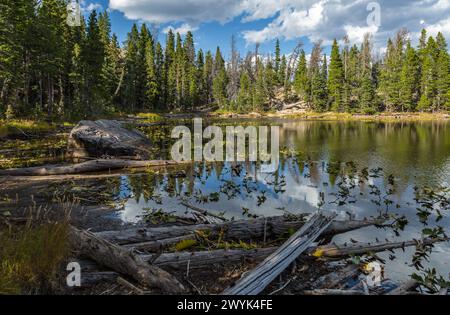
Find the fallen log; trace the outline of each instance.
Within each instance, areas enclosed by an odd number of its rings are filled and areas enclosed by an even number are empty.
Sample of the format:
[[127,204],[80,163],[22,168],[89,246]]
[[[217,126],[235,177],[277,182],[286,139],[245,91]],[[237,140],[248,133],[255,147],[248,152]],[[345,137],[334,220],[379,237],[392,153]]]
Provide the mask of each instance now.
[[359,274],[360,270],[360,266],[355,264],[351,264],[347,266],[332,272],[323,276],[322,276],[312,283],[311,287],[314,289],[329,289],[334,288],[341,284],[347,280],[355,277]]
[[99,271],[95,272],[83,272],[81,278],[81,287],[85,288],[94,286],[98,284],[105,283],[105,282],[112,283],[116,282],[119,276],[120,275],[116,272],[112,271]]
[[326,214],[318,213],[311,218],[293,235],[278,249],[270,255],[261,263],[237,282],[234,286],[224,291],[223,294],[228,295],[254,295],[258,294],[262,291],[300,255],[304,251],[311,245],[330,224],[337,214],[324,215]]
[[350,290],[332,289],[317,289],[313,290],[306,290],[302,292],[305,295],[315,295],[319,296],[326,295],[366,295],[363,291],[357,290]]
[[128,275],[140,283],[149,287],[156,288],[168,293],[174,294],[181,293],[185,290],[183,286],[177,279],[167,272],[142,260],[140,256],[133,254],[131,250],[127,250],[98,237],[94,234],[87,231],[83,231],[72,227],[70,230],[70,240],[73,247],[83,255],[93,260],[102,265],[122,274]]
[[[314,248],[308,249],[308,254],[318,258],[340,258],[348,256],[356,255],[360,255],[369,253],[374,252],[374,253],[389,250],[414,246],[417,244],[418,240],[409,240],[411,241],[395,242],[389,242],[376,244],[370,243],[357,244],[345,246],[331,245],[327,245],[321,246]],[[446,241],[447,239],[438,238],[432,239],[431,238],[421,240],[425,246],[431,244],[438,242]]]
[[394,289],[386,293],[386,295],[406,295],[409,291],[413,290],[418,287],[419,284],[414,280],[411,279]]
[[76,164],[68,165],[53,165],[14,169],[0,170],[0,176],[41,176],[64,175],[78,174],[95,172],[108,171],[129,168],[162,167],[161,166],[177,165],[178,163],[174,161],[156,160],[143,161],[111,159],[98,159]]
[[[287,234],[290,230],[297,230],[303,226],[305,222],[305,217],[310,214],[306,214],[293,217],[282,216],[225,222],[213,225],[204,224],[187,226],[176,226],[156,228],[144,228],[140,227],[118,231],[108,231],[96,233],[98,236],[121,245],[130,244],[135,244],[135,248],[147,249],[158,248],[158,242],[164,239],[176,238],[187,235],[192,236],[198,231],[208,232],[211,239],[221,234],[222,239],[240,241],[260,239],[266,235],[267,239],[275,239]],[[334,235],[373,225],[381,224],[383,222],[375,218],[370,220],[342,221],[333,221],[325,231],[323,235]],[[165,242],[170,244],[171,242]]]
[[[277,250],[277,247],[267,247],[248,250],[244,249],[228,250],[216,250],[206,251],[186,252],[164,253],[160,255],[156,254],[149,254],[141,255],[143,260],[150,261],[159,266],[166,266],[175,269],[186,269],[188,262],[191,269],[195,269],[207,267],[211,264],[218,264],[237,263],[244,260],[258,261],[265,258]],[[391,249],[399,248],[411,246],[416,245],[415,241],[408,241],[410,242],[396,243],[388,243],[375,247],[368,246],[362,247],[357,251],[342,252],[339,256],[332,258],[344,258],[350,255],[361,255],[369,253],[375,253]],[[309,248],[305,254],[311,255],[323,246]]]
[[161,267],[165,267],[173,269],[186,269],[189,264],[189,269],[198,269],[208,267],[214,264],[235,263],[247,261],[260,261],[275,251],[278,247],[269,247],[267,248],[259,248],[247,250],[234,250],[224,249],[209,251],[185,252],[164,253],[159,255],[158,254],[142,255],[140,256],[143,260],[152,262],[155,265]]

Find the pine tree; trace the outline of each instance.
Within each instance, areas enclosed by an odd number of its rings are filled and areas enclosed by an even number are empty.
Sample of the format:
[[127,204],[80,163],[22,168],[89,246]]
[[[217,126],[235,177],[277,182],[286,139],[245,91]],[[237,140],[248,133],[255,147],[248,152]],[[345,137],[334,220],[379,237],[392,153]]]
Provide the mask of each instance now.
[[308,103],[309,99],[310,89],[309,90],[310,85],[308,81],[308,72],[305,52],[302,50],[300,54],[300,55],[294,80],[294,88],[297,94],[300,98],[302,100]]
[[214,66],[214,62],[213,57],[210,51],[207,51],[205,58],[205,60],[203,72],[203,76],[205,91],[205,100],[207,104],[211,104],[213,101],[213,88]]
[[159,109],[163,109],[164,105],[165,80],[166,77],[165,72],[164,54],[163,49],[159,41],[156,45],[155,54],[155,62],[154,64],[156,81],[157,93],[157,101],[156,105]]
[[220,108],[226,108],[228,104],[227,99],[227,95],[226,93],[228,81],[227,75],[225,67],[225,62],[223,58],[219,47],[217,47],[214,63],[214,73],[213,86],[212,88],[215,101]]
[[287,64],[287,60],[285,55],[284,54],[281,58],[281,62],[280,67],[278,73],[278,81],[279,85],[284,87],[286,83]]
[[435,110],[443,110],[448,101],[448,92],[450,88],[450,59],[449,54],[447,48],[447,43],[444,37],[440,31],[436,38],[436,42],[438,49],[438,55],[436,61],[436,81]]
[[332,46],[330,65],[329,69],[328,84],[327,83],[331,104],[332,110],[339,111],[343,111],[342,100],[342,95],[344,80],[343,66],[339,50],[338,42],[335,39]]
[[165,97],[164,96],[164,101],[168,109],[173,109],[176,99],[176,72],[175,49],[175,36],[171,28],[167,34],[166,42],[165,55],[165,76],[164,85],[165,89],[164,93]]
[[268,97],[266,88],[265,77],[265,73],[264,66],[260,59],[261,58],[257,58],[256,63],[256,68],[257,68],[255,84],[253,95],[253,110],[255,111],[259,111],[263,110],[266,103]]
[[94,114],[99,114],[103,112],[104,103],[102,99],[102,88],[102,76],[103,64],[105,57],[104,47],[101,41],[101,36],[97,18],[97,14],[95,10],[93,10],[89,18],[86,39],[84,44],[82,57],[85,68],[85,87],[86,103],[88,112]]
[[123,110],[130,112],[135,112],[137,108],[137,104],[138,100],[137,95],[138,65],[139,61],[139,51],[138,45],[139,37],[139,33],[136,25],[133,25],[132,29],[128,36],[126,44],[125,70],[124,87],[124,92],[123,97],[125,109]]
[[[280,78],[281,59],[281,57],[280,42],[278,38],[276,41],[275,48],[275,66],[274,64],[275,69],[274,69],[277,75],[277,78]],[[278,82],[280,85],[284,83],[285,82]]]
[[423,58],[422,64],[421,79],[421,96],[417,108],[421,111],[432,111],[434,108],[434,101],[436,93],[436,85],[437,71],[436,62],[438,54],[438,49],[435,41],[433,37],[429,37]]
[[240,83],[240,87],[237,102],[237,111],[241,113],[243,113],[247,112],[251,109],[252,105],[252,91],[250,79],[246,71],[243,71],[241,74]]
[[403,64],[401,75],[401,88],[400,92],[401,98],[401,105],[402,111],[405,110],[409,111],[414,110],[417,105],[418,97],[418,90],[419,84],[418,80],[419,70],[419,59],[415,50],[411,45],[412,44],[408,41],[405,53],[405,58]]
[[312,102],[314,110],[321,112],[327,110],[328,103],[327,82],[327,62],[326,55],[324,55],[323,60],[320,66],[313,75],[312,82]]

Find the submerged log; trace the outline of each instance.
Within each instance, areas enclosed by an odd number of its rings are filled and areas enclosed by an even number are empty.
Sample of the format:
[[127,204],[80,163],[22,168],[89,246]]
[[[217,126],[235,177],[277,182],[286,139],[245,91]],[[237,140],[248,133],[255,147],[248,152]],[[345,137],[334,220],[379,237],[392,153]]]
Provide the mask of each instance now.
[[[176,238],[184,235],[194,236],[196,231],[204,231],[209,233],[210,238],[214,238],[221,234],[222,239],[240,241],[260,239],[265,235],[267,239],[280,237],[287,234],[290,230],[296,230],[302,227],[305,222],[305,217],[310,214],[304,214],[293,218],[285,216],[280,216],[247,220],[242,220],[226,222],[212,225],[210,224],[205,224],[186,226],[178,226],[155,228],[144,228],[140,227],[117,231],[108,231],[96,233],[98,236],[121,245],[128,244],[135,244],[136,248],[149,249],[154,248],[154,244],[150,242],[158,242],[164,239]],[[328,234],[333,235],[343,233],[364,227],[383,223],[376,218],[367,220],[343,221],[333,221],[325,231],[324,235]]]
[[68,147],[69,152],[72,158],[89,157],[99,158],[106,155],[114,157],[123,156],[131,156],[142,160],[149,159],[151,155],[151,143],[147,137],[142,133],[136,130],[131,130],[123,127],[120,122],[112,120],[100,120],[96,121],[81,121],[73,128],[69,136]]
[[76,229],[72,227],[70,231],[70,240],[73,247],[83,255],[93,260],[102,265],[122,274],[128,275],[140,283],[150,287],[159,289],[165,292],[173,294],[182,293],[184,289],[183,285],[172,275],[156,266],[151,265],[146,262],[139,256],[132,253],[132,252],[98,237],[92,233]]
[[418,282],[414,280],[411,279],[394,289],[386,293],[386,295],[406,295],[409,291],[413,290],[419,286]]
[[239,280],[234,286],[224,291],[223,294],[228,295],[254,295],[258,294],[262,291],[281,273],[304,251],[311,245],[330,224],[337,214],[332,214],[326,215],[322,213],[317,213],[311,218],[293,235],[279,248],[256,267]]
[[[369,253],[373,252],[374,253],[389,250],[414,246],[418,243],[418,240],[409,240],[411,241],[395,242],[389,242],[376,244],[370,243],[366,243],[350,245],[346,246],[330,245],[321,246],[314,248],[309,249],[308,253],[315,257],[320,258],[340,258],[353,255],[360,255]],[[446,241],[448,239],[437,238],[433,239],[427,238],[420,241],[427,245],[432,244],[438,242]]]
[[3,170],[0,170],[0,176],[41,176],[64,175],[88,173],[93,172],[108,171],[120,169],[131,168],[158,167],[179,164],[174,161],[155,160],[143,161],[130,160],[108,159],[98,159],[76,164],[68,165],[54,165],[34,167]]

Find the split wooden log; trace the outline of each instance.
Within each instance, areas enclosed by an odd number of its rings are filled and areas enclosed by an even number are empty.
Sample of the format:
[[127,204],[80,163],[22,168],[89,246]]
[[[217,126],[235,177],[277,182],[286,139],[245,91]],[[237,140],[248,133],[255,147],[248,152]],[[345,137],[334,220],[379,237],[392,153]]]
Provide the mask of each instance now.
[[[304,225],[307,214],[297,216],[294,218],[282,216],[225,222],[213,225],[204,224],[187,226],[178,226],[155,228],[144,228],[140,227],[118,231],[108,231],[96,233],[98,236],[121,245],[132,244],[137,248],[150,250],[158,247],[158,242],[164,239],[175,238],[185,236],[190,239],[195,236],[196,231],[203,231],[209,233],[210,238],[213,239],[219,235],[225,240],[249,240],[262,239],[265,234],[267,239],[275,239],[287,234],[290,230],[297,230]],[[370,219],[366,220],[344,221],[333,221],[325,231],[323,235],[334,235],[373,225],[382,224],[383,221],[376,219]],[[172,242],[168,241],[165,243],[169,244]],[[177,242],[178,238],[173,241]]]
[[73,226],[70,230],[70,240],[73,247],[83,255],[93,260],[102,265],[120,273],[127,275],[144,285],[162,290],[164,292],[174,294],[179,294],[185,291],[183,285],[172,275],[156,266],[150,265],[132,252],[98,237],[92,233],[76,229]]
[[419,285],[417,282],[417,281],[411,279],[394,289],[386,293],[386,295],[406,295],[409,291],[413,290],[419,286]]
[[162,167],[161,166],[177,165],[178,163],[174,161],[156,160],[143,161],[112,159],[98,159],[76,164],[68,165],[52,165],[35,167],[0,170],[0,176],[41,176],[64,175],[78,174],[95,172],[108,171],[129,168]]
[[[374,253],[389,250],[414,246],[418,243],[418,240],[409,240],[411,241],[397,242],[389,242],[376,244],[370,243],[355,244],[346,246],[330,245],[321,246],[314,248],[309,249],[308,252],[311,255],[318,258],[340,258],[349,256],[354,255],[360,255],[369,253],[373,252]],[[425,245],[432,244],[438,242],[446,241],[447,239],[438,238],[432,239],[428,238],[420,241]]]
[[270,255],[261,263],[236,283],[236,285],[224,291],[223,294],[228,295],[255,295],[260,293],[304,251],[311,245],[330,224],[337,214],[330,214],[326,215],[322,213],[317,213],[311,218],[293,235],[278,249]]

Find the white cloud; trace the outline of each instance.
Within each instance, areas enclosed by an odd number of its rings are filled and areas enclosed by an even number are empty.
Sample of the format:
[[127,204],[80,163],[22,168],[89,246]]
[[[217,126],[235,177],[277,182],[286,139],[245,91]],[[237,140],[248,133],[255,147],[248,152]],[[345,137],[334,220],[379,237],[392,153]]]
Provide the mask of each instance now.
[[364,35],[368,33],[374,34],[378,31],[378,27],[374,25],[362,27],[358,26],[346,25],[344,25],[344,29],[349,41],[353,43],[360,43],[364,40]]
[[313,5],[307,10],[294,10],[290,8],[283,9],[275,20],[262,30],[260,31],[247,31],[243,33],[243,35],[247,42],[253,43],[262,42],[278,37],[282,36],[287,39],[291,39],[302,36],[312,35],[314,31],[324,19],[324,5],[326,1],[323,0]]
[[[180,30],[188,29],[182,25],[193,27],[206,22],[216,21],[224,24],[236,18],[241,18],[241,23],[248,25],[248,29],[242,33],[247,43],[262,42],[278,38],[292,39],[306,36],[311,40],[323,39],[325,45],[335,38],[340,39],[347,35],[354,43],[361,42],[365,31],[373,32],[375,44],[384,45],[388,37],[393,37],[400,28],[407,28],[413,35],[419,32],[422,27],[430,28],[432,32],[439,30],[446,34],[450,32],[449,22],[450,10],[450,0],[378,0],[381,11],[381,24],[378,28],[367,25],[367,17],[371,12],[366,8],[373,0],[222,0],[110,0],[109,8],[123,12],[128,19],[140,20],[163,24],[180,25]],[[270,19],[266,25],[258,29],[252,29],[252,25],[246,23],[264,19]]]
[[177,27],[170,26],[166,27],[163,31],[164,33],[168,33],[170,29],[171,30],[175,33],[178,33],[183,36],[184,35],[186,35],[189,31],[193,32],[197,30],[198,28],[198,26],[191,26],[191,25],[187,23],[184,23]]
[[85,0],[81,0],[83,1],[80,1],[80,7],[81,11],[87,13],[85,12],[90,12],[94,10],[95,10],[99,11],[103,9],[102,5],[98,3],[91,3],[87,4]]

